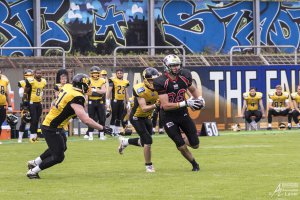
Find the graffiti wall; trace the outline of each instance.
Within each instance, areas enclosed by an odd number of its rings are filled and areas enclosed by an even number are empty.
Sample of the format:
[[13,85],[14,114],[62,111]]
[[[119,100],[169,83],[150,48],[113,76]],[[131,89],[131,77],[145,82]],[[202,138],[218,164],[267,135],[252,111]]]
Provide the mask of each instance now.
[[[148,1],[136,0],[44,0],[41,3],[41,46],[61,46],[71,54],[91,55],[110,54],[118,46],[148,46]],[[169,45],[183,45],[189,53],[216,52],[227,53],[233,45],[253,45],[253,8],[252,1],[244,1],[180,0],[164,1],[160,0],[155,2],[154,16],[155,20],[155,44],[160,46]],[[293,45],[299,49],[300,26],[300,2],[260,2],[260,13],[261,45]],[[33,13],[33,0],[0,0],[0,47],[30,47],[34,46]],[[13,50],[1,50],[3,55],[19,54],[24,55],[32,55],[32,50]],[[45,50],[44,54],[50,52]]]

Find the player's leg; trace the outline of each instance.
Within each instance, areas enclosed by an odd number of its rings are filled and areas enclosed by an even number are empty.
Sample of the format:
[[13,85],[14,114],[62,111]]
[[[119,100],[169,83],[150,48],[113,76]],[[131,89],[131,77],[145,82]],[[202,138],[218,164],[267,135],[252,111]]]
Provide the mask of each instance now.
[[[97,107],[97,112],[99,121],[99,125],[100,124],[103,126],[105,126],[106,113],[105,104],[103,104],[99,103]],[[103,131],[100,131],[99,134],[100,135],[99,139],[101,140],[105,140],[106,138]]]
[[278,115],[283,116],[287,116],[288,118],[288,130],[291,130],[291,124],[292,118],[290,114],[290,109],[287,109],[278,113],[280,114]]
[[269,109],[268,112],[268,125],[267,130],[272,130],[272,118],[273,114],[275,117],[277,114],[277,112],[273,109]]
[[117,101],[117,111],[115,125],[115,136],[119,136],[121,129],[121,123],[122,117],[124,110],[124,101]]
[[[93,101],[89,100],[88,109],[88,113],[89,117],[93,119],[95,121],[97,121],[97,115],[96,111],[97,112],[96,108],[97,104],[96,106],[96,101]],[[94,129],[90,127],[89,126],[85,136],[83,137],[86,139],[93,140],[93,133]]]
[[291,114],[294,121],[297,127],[300,128],[299,120],[298,116],[299,118],[300,112],[296,111],[298,110],[293,110],[293,112]]
[[29,106],[30,116],[31,114],[30,129],[30,134],[29,138],[30,142],[35,142],[37,137],[38,120],[39,120],[38,116],[38,112],[37,110],[38,108],[37,103],[31,103]]
[[21,122],[19,128],[19,132],[18,143],[22,143],[22,139],[25,131],[26,124],[22,119],[21,117]]
[[163,122],[162,121],[160,108],[158,112],[159,120],[159,134],[164,134]]
[[[61,134],[57,134],[56,131],[54,131],[43,129],[43,134],[44,132],[46,143],[47,141],[48,148],[44,153],[44,155],[49,154],[46,156],[44,158],[43,153],[40,157],[41,159],[36,162],[36,166],[28,171],[27,173],[27,177],[31,179],[39,178],[39,177],[38,173],[41,171],[53,166],[54,165],[60,163],[64,160],[65,154],[64,156],[64,152],[66,149],[65,142],[62,135]],[[51,155],[49,155],[50,152]]]
[[157,125],[158,115],[159,115],[158,112],[158,108],[156,108],[153,112],[151,120],[152,120],[152,125],[153,127],[152,134],[155,134],[155,129]]
[[[4,121],[5,121],[6,117],[6,110],[5,106],[0,106],[0,137],[1,135],[2,130],[1,126]],[[1,140],[0,143],[1,145]]]
[[114,135],[115,131],[115,124],[117,116],[118,112],[117,114],[118,109],[117,111],[118,107],[117,109],[117,104],[118,106],[117,101],[113,100],[111,100],[111,110],[112,114],[111,112],[110,128],[112,128],[113,132],[112,135]]

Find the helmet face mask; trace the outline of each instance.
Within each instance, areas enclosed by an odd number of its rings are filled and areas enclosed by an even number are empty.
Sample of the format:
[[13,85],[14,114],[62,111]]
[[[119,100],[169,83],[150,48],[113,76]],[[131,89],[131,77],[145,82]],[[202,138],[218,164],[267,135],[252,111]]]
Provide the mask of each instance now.
[[154,68],[151,67],[147,68],[144,70],[142,76],[143,74],[144,81],[143,81],[146,87],[152,90],[154,89],[153,83],[153,79],[157,78],[159,76],[159,72]]
[[91,67],[90,72],[90,77],[95,80],[98,80],[100,78],[100,74],[101,72],[100,68],[96,66],[92,66],[94,67]]
[[166,72],[170,73],[170,74],[175,76],[179,74],[181,69],[181,62],[180,58],[177,55],[171,54],[169,55],[168,55],[164,58],[163,62],[164,66]]
[[78,74],[73,77],[73,81],[72,82],[73,88],[74,88],[82,92],[83,93],[87,93],[89,89],[90,83],[91,83],[89,77],[85,74],[80,73]]

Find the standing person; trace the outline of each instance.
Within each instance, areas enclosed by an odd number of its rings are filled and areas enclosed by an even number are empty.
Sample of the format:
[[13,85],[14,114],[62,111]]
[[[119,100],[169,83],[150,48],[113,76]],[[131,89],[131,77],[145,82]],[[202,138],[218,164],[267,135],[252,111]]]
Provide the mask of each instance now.
[[300,116],[300,85],[298,85],[297,88],[297,92],[291,94],[292,103],[294,108],[291,114],[293,118],[294,122],[295,122],[297,127],[300,128],[300,125],[298,117]]
[[[51,106],[52,109],[52,106],[55,106],[55,103],[58,97],[59,93],[62,89],[62,88],[71,87],[72,87],[72,84],[69,83],[69,78],[68,71],[65,69],[59,69],[56,75],[56,83],[54,87],[55,94],[55,98],[52,103]],[[69,121],[68,124],[67,122],[63,128],[63,130],[67,137],[69,134]]]
[[[106,80],[100,77],[100,73],[101,71],[99,67],[95,66],[93,66],[90,70],[90,76],[91,86],[90,84],[91,89],[89,93],[88,94],[88,111],[89,117],[103,126],[105,126],[106,112],[104,101],[104,97],[103,97],[106,92]],[[89,126],[85,136],[84,137],[90,139],[88,140],[93,140],[93,134],[94,128],[90,127]],[[100,135],[99,139],[101,140],[105,140],[106,138],[103,131],[100,131]]]
[[128,80],[124,80],[123,78],[124,72],[123,74],[123,69],[119,68],[116,71],[116,77],[111,77],[109,80],[109,89],[108,89],[106,97],[107,97],[106,102],[108,110],[111,105],[111,107],[112,112],[111,116],[110,127],[114,130],[113,132],[113,136],[119,136],[120,132],[121,126],[122,117],[124,109],[124,101],[128,102],[127,103],[127,109],[130,109],[130,105],[128,92],[129,82]]
[[[198,110],[204,107],[204,99],[200,95],[200,93],[192,83],[192,76],[190,71],[186,69],[182,69],[180,58],[176,55],[171,54],[166,56],[163,61],[165,72],[164,74],[154,80],[154,88],[158,93],[161,106],[161,115],[163,122],[165,131],[175,144],[177,148],[187,161],[188,160],[192,165],[192,171],[199,171],[200,168],[194,157],[187,147],[188,146],[194,149],[199,148],[199,139],[197,133],[196,127],[188,112],[187,107]],[[185,99],[185,94],[188,89],[194,99]],[[186,137],[182,138],[181,130],[185,133]]]
[[133,126],[138,134],[140,138],[129,138],[131,139],[120,137],[120,145],[118,149],[120,154],[123,154],[125,148],[129,145],[139,146],[144,148],[144,156],[145,160],[146,172],[155,172],[155,170],[151,160],[151,145],[153,141],[151,136],[152,132],[152,126],[151,117],[153,110],[160,105],[156,104],[158,97],[157,91],[154,91],[153,84],[153,80],[159,76],[158,71],[154,68],[149,67],[143,71],[143,75],[144,81],[140,83],[133,86],[134,104],[130,114],[130,121]]
[[36,179],[40,178],[38,173],[63,161],[65,156],[64,153],[67,149],[66,142],[66,137],[62,130],[63,126],[73,117],[77,115],[78,118],[84,123],[89,126],[107,133],[111,133],[112,130],[108,127],[103,126],[94,121],[93,119],[89,118],[87,114],[84,109],[84,105],[85,101],[84,94],[88,92],[90,81],[88,76],[84,74],[78,74],[73,77],[72,86],[74,87],[63,87],[63,90],[61,91],[55,104],[50,110],[42,124],[42,130],[46,141],[48,146],[47,150],[34,160],[28,161],[28,168],[27,177],[30,179]]
[[34,143],[35,142],[37,141],[37,131],[39,123],[40,118],[42,113],[42,105],[41,103],[43,94],[43,90],[44,88],[47,84],[46,80],[42,77],[42,73],[41,69],[36,69],[34,73],[34,77],[32,78],[28,78],[25,80],[26,84],[24,93],[23,98],[23,105],[25,106],[29,106],[29,111],[31,116],[30,127],[30,142]]
[[[25,131],[25,128],[28,123],[30,123],[31,118],[30,115],[29,108],[28,106],[24,106],[22,102],[20,106],[21,114],[21,122],[19,128],[19,132],[18,143],[22,143],[23,136]],[[22,99],[23,98],[24,92],[26,85],[26,79],[29,78],[33,78],[34,74],[34,71],[30,69],[26,69],[24,72],[23,77],[24,75],[23,79],[18,82],[19,91],[19,95]]]
[[[261,92],[257,92],[255,87],[251,87],[249,91],[250,92],[246,92],[243,94],[244,102],[243,107],[241,112],[242,114],[242,116],[247,122],[254,130],[257,130],[257,124],[261,119],[261,118],[265,116],[264,108],[262,99],[263,95]],[[256,119],[252,120],[251,116],[252,118],[253,115],[255,118]],[[260,106],[260,111],[259,109]]]
[[[12,112],[11,99],[10,101],[9,92],[10,92],[9,87],[9,80],[3,75],[1,69],[0,72],[0,135],[1,137],[2,127],[2,123],[5,121],[6,117],[6,110],[8,110],[8,112]],[[2,144],[1,141],[0,144]],[[7,108],[6,106],[7,104]]]
[[291,129],[291,122],[292,118],[290,114],[289,113],[290,109],[289,98],[289,94],[286,92],[282,92],[282,87],[281,85],[277,85],[275,89],[275,92],[269,92],[268,115],[268,125],[267,130],[272,130],[272,116],[288,116],[288,129]]

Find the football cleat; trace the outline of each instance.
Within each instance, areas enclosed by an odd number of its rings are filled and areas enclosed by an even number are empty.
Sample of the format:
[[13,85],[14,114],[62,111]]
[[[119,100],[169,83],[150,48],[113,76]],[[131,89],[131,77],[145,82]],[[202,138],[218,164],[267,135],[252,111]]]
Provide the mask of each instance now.
[[146,172],[151,173],[155,172],[154,166],[152,165],[147,165],[146,168]]
[[200,168],[198,163],[196,166],[193,166],[192,171],[200,171]]
[[18,143],[22,143],[22,139],[18,139],[17,143],[18,141]]
[[29,170],[27,173],[27,177],[30,179],[40,179],[40,175],[39,177],[38,173],[35,173],[31,171],[33,170]]
[[27,165],[29,170],[32,169],[37,166],[35,162],[33,161],[35,160],[31,160],[27,162]]
[[119,154],[123,154],[124,153],[124,149],[128,146],[125,142],[126,142],[126,139],[123,137],[119,137],[120,144],[118,148]]
[[89,139],[89,135],[84,135],[83,139],[84,138],[85,139]]

